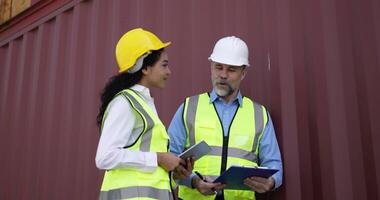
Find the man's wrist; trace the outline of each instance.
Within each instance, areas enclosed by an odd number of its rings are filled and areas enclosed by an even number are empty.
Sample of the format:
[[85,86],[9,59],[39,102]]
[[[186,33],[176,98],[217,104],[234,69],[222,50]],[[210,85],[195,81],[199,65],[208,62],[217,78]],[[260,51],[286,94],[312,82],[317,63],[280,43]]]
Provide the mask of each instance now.
[[276,188],[276,182],[274,178],[272,177],[270,177],[270,180],[272,180],[272,186],[270,190],[268,191],[274,191]]
[[197,188],[198,183],[202,180],[197,176],[193,176],[192,180],[191,181],[191,187],[193,188]]

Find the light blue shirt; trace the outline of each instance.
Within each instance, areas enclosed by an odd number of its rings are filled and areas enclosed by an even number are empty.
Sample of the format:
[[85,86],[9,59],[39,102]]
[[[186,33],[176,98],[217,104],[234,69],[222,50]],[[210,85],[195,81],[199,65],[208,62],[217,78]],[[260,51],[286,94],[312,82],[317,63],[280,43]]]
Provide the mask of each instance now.
[[[263,167],[267,167],[273,169],[280,169],[277,173],[272,176],[275,181],[275,188],[278,188],[282,183],[282,163],[281,156],[278,144],[276,138],[274,129],[272,121],[268,112],[268,121],[265,127],[259,148],[259,165]],[[238,94],[236,99],[228,103],[227,103],[213,91],[210,94],[210,103],[214,103],[218,114],[222,123],[223,128],[225,137],[228,133],[228,130],[230,126],[232,119],[238,106],[242,107],[243,105],[242,96],[239,90]],[[177,155],[183,152],[185,147],[186,141],[186,131],[183,122],[183,103],[176,112],[169,126],[168,131],[170,138],[170,151]],[[193,173],[189,178],[184,180],[180,180],[179,183],[186,186],[191,187],[191,180],[194,175]]]

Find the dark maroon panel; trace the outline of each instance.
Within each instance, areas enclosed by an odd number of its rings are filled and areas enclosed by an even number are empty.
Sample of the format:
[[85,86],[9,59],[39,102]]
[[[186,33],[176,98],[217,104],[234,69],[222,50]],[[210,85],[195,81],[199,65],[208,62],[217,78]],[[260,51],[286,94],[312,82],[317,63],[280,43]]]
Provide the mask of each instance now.
[[[94,159],[99,135],[95,122],[99,104],[99,94],[109,78],[117,72],[114,56],[114,45],[124,32],[136,27],[142,27],[156,33],[163,41],[172,41],[172,45],[167,48],[172,74],[164,90],[152,90],[160,118],[168,125],[173,115],[186,96],[210,90],[210,65],[208,58],[216,41],[223,36],[235,35],[244,39],[249,46],[251,67],[241,87],[243,93],[266,105],[274,122],[284,162],[284,184],[279,190],[269,195],[268,199],[306,200],[357,199],[380,199],[380,106],[380,22],[380,2],[376,0],[348,1],[342,0],[303,0],[263,1],[253,0],[231,1],[223,0],[165,1],[125,0],[103,1],[75,1],[57,0],[0,34],[0,180],[1,184],[0,199],[97,199],[103,173],[95,167]],[[34,0],[34,4],[42,1]]]

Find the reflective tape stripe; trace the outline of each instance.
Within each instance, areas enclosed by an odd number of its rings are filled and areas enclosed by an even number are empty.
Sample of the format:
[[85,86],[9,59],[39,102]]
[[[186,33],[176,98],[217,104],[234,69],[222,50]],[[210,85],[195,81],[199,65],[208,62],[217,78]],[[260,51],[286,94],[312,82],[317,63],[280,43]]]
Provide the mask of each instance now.
[[[246,151],[246,150],[229,147],[228,148],[228,157],[232,157],[244,159],[250,161],[257,162],[257,158],[255,153],[253,152]],[[209,155],[220,156],[222,155],[222,147],[216,146],[209,146],[211,147],[211,151],[207,154]]]
[[190,146],[195,145],[195,135],[194,128],[195,130],[194,122],[195,124],[195,119],[197,108],[199,97],[199,95],[195,96],[193,96],[189,98],[187,109],[186,118],[187,119],[186,121],[189,133],[189,138]]
[[150,116],[145,110],[142,105],[138,102],[134,96],[126,92],[121,93],[133,103],[132,107],[133,106],[146,120],[146,123],[148,124],[143,124],[146,126],[144,130],[145,132],[143,134],[141,139],[140,150],[144,152],[149,152],[150,150],[152,136],[152,132],[154,124],[153,120]]
[[143,186],[139,186],[141,187],[135,186],[137,187],[130,187],[117,189],[106,191],[102,191],[101,190],[99,199],[102,200],[116,200],[130,198],[145,197],[150,198],[160,199],[165,199],[173,200],[173,198],[172,193],[168,190],[162,189],[158,189],[153,187]]
[[263,131],[264,122],[263,115],[263,109],[261,105],[255,102],[254,103],[254,112],[255,118],[254,116],[255,122],[255,136],[253,145],[252,150],[252,152],[256,152],[256,149],[258,144],[258,140]]

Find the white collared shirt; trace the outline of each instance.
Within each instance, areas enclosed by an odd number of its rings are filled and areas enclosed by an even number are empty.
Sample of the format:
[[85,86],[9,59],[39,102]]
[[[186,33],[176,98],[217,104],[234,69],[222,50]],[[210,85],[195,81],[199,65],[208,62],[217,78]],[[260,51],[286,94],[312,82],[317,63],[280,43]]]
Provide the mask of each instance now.
[[[143,152],[136,150],[123,149],[123,147],[130,145],[137,139],[143,128],[143,121],[142,119],[131,106],[128,100],[124,97],[120,95],[113,99],[109,104],[107,117],[103,124],[101,136],[99,142],[95,160],[97,168],[106,170],[132,167],[145,172],[154,172],[157,166],[157,156],[155,152]],[[136,84],[130,88],[139,93],[140,95],[157,116],[157,112],[154,103],[154,99],[151,97],[149,89],[141,85]]]

